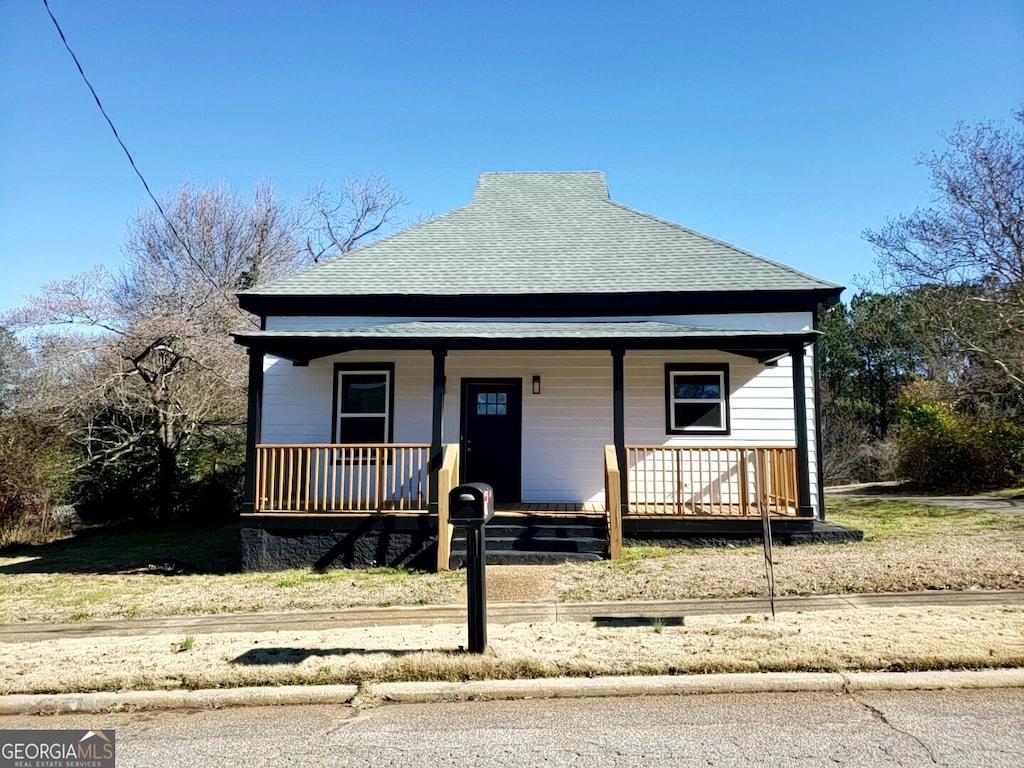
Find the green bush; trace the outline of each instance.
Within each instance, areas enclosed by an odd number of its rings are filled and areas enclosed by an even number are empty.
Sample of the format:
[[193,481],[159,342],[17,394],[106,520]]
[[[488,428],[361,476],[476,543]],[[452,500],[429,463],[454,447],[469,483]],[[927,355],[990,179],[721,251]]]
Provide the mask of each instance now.
[[986,419],[976,415],[956,413],[950,405],[930,398],[927,392],[911,389],[905,395],[901,404],[901,424],[897,439],[897,471],[899,476],[928,489],[963,492],[1021,485],[1024,481],[1024,426],[1006,418]]
[[31,543],[45,541],[60,533],[50,513],[65,493],[66,468],[71,458],[63,439],[53,431],[14,416],[1,416],[0,421],[0,547],[15,543]]

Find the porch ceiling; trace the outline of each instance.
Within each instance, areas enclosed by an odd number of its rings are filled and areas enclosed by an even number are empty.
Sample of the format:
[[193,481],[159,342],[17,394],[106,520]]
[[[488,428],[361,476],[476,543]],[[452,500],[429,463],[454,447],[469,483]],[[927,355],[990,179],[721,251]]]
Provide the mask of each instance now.
[[795,348],[813,342],[819,333],[807,330],[791,331],[712,328],[643,321],[625,322],[483,322],[417,321],[332,330],[247,331],[232,334],[237,343],[286,359],[301,362],[359,349],[612,349],[715,349],[749,357],[765,362],[787,355]]

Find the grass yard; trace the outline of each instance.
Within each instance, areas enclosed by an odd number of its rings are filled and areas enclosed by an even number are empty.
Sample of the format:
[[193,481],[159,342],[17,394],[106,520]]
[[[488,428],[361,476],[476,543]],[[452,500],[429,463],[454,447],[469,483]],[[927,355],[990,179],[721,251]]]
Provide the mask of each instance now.
[[188,532],[112,532],[92,531],[80,536],[34,547],[19,547],[0,554],[0,622],[11,623],[34,621],[71,622],[93,619],[339,608],[365,606],[447,604],[459,602],[464,574],[427,574],[398,569],[334,570],[319,574],[303,568],[270,573],[241,573],[239,565],[239,534],[237,526]]
[[195,689],[261,685],[352,683],[363,684],[382,681],[512,679],[567,676],[686,674],[729,672],[955,669],[1021,666],[1024,662],[1024,611],[1018,606],[945,607],[941,608],[871,609],[781,614],[772,622],[760,616],[687,616],[684,623],[670,626],[601,627],[589,622],[496,624],[489,628],[487,653],[467,654],[457,650],[465,641],[464,625],[341,628],[322,631],[286,631],[45,640],[40,642],[0,644],[0,693],[48,693],[103,690]]
[[[774,553],[777,594],[794,595],[863,592],[896,592],[941,589],[961,590],[981,588],[1000,589],[1024,587],[1024,517],[967,510],[955,510],[896,500],[856,499],[828,499],[827,516],[831,521],[864,530],[865,542],[776,547]],[[559,597],[564,601],[760,596],[765,593],[763,550],[760,545],[710,550],[654,547],[630,547],[621,561],[562,566],[558,576]]]
[[[428,574],[396,569],[337,570],[318,575],[308,570],[239,574],[237,527],[187,532],[92,532],[41,546],[16,548],[0,553],[0,622],[66,622],[105,618],[342,608],[358,606],[439,605],[463,602],[464,573]],[[866,499],[836,499],[829,502],[829,519],[865,530],[865,543],[779,547],[775,548],[777,593],[798,594],[1024,587],[1024,517],[945,509],[901,501]],[[763,558],[760,546],[710,549],[627,548],[623,561],[560,565],[553,569],[557,595],[564,601],[752,596],[764,594]]]

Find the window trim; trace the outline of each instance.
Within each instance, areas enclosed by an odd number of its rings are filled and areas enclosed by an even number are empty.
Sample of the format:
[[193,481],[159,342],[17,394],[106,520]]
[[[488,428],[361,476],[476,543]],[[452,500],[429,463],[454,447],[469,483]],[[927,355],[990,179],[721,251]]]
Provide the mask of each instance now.
[[[664,393],[665,401],[665,425],[666,435],[726,436],[731,435],[731,410],[730,405],[731,393],[729,379],[729,365],[718,363],[699,364],[665,363]],[[711,374],[720,376],[722,397],[718,402],[722,405],[723,419],[723,428],[699,428],[673,427],[675,402],[687,402],[674,399],[673,374]]]
[[[333,381],[331,435],[331,444],[338,444],[339,440],[340,402],[339,398],[341,393],[340,383],[343,374],[385,374],[387,389],[387,406],[384,414],[385,422],[385,439],[380,445],[394,443],[394,415],[395,363],[369,362],[367,363],[335,363],[333,367]],[[362,414],[366,417],[374,417],[367,414]],[[355,413],[350,417],[357,417]]]

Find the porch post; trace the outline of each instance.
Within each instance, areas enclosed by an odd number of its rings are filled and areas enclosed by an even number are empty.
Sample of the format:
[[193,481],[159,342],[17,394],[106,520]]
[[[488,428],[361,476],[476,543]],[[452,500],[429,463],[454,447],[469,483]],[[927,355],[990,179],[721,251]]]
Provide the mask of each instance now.
[[258,347],[250,347],[247,351],[249,359],[246,437],[246,453],[242,513],[250,513],[256,511],[256,447],[261,438],[264,351]]
[[442,348],[434,348],[432,352],[433,360],[433,391],[431,447],[429,465],[429,511],[435,515],[438,511],[438,490],[439,472],[443,462],[443,418],[445,375],[445,358],[448,350]]
[[628,491],[624,426],[624,348],[614,346],[611,350],[613,366],[613,439],[620,476],[621,506],[623,514],[628,513]]
[[[813,377],[814,423],[816,447],[816,464],[818,519],[824,522],[826,513],[825,504],[824,452],[822,434],[822,421],[820,375],[821,344],[819,342],[821,337],[817,335],[811,347],[813,358]],[[812,326],[813,330],[818,331],[820,324],[820,316],[824,310],[823,305],[819,303],[814,314]]]
[[805,352],[802,344],[792,348],[791,353],[794,401],[794,409],[797,451],[797,470],[798,512],[799,516],[814,517],[814,509],[811,502],[810,487],[810,472],[809,467],[810,455],[808,441],[807,408],[805,376]]

